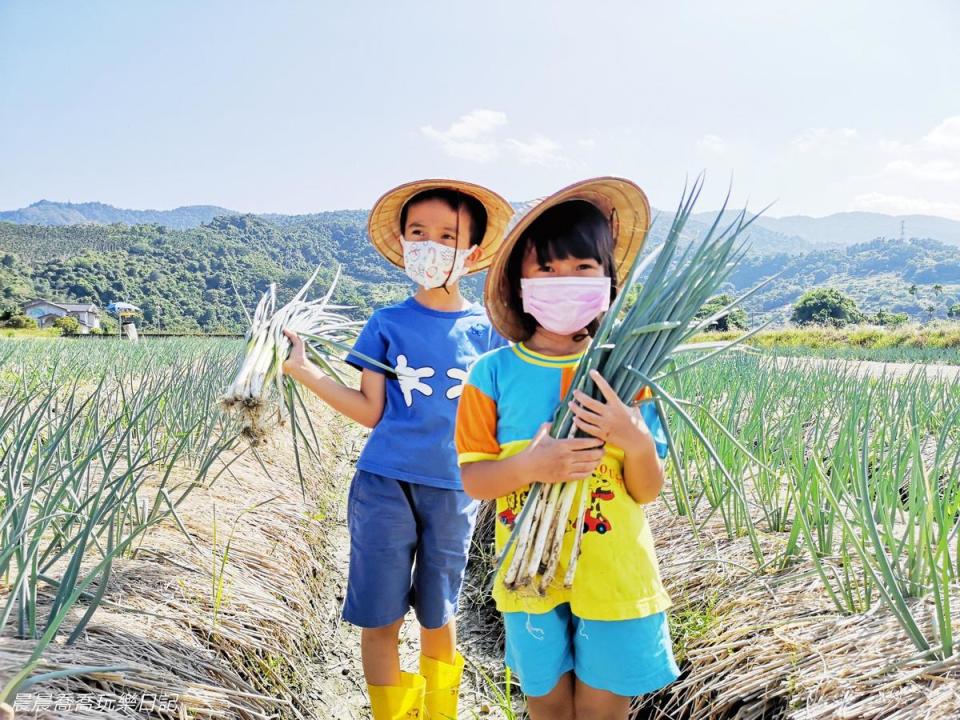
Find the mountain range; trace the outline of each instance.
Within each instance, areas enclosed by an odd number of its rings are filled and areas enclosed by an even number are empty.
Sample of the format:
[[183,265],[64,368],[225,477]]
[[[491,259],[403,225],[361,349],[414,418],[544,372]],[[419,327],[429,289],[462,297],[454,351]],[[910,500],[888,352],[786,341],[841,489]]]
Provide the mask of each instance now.
[[[151,330],[240,331],[246,324],[241,305],[252,308],[269,282],[276,282],[281,298],[289,297],[319,264],[323,267],[317,287],[324,290],[339,266],[344,271],[334,301],[356,307],[357,317],[408,295],[411,286],[403,273],[378,256],[366,238],[367,210],[349,210],[300,215],[223,215],[223,208],[197,206],[166,211],[125,211],[98,204],[68,205],[41,203],[27,208],[34,223],[0,222],[0,318],[17,313],[26,301],[39,297],[61,302],[92,303],[104,308],[113,301],[130,302],[144,309],[143,324]],[[834,287],[853,297],[865,312],[903,312],[918,320],[944,316],[960,299],[960,253],[952,232],[959,223],[939,218],[921,218],[947,230],[940,238],[875,236],[874,231],[900,227],[893,217],[884,225],[868,214],[847,214],[825,218],[759,218],[750,229],[751,248],[721,290],[739,294],[778,272],[780,276],[744,304],[753,323],[768,319],[787,320],[791,306],[802,293],[817,286]],[[715,216],[703,212],[688,221],[683,236],[693,238],[704,235]],[[673,215],[661,212],[650,229],[650,246],[660,244],[668,229]],[[466,296],[479,300],[483,277],[470,276],[462,283]],[[858,242],[833,242],[846,216],[852,216],[851,237]],[[813,233],[807,219],[827,223],[819,234]],[[84,221],[58,226],[56,219],[84,217]],[[155,213],[153,222],[141,222],[137,212]],[[808,233],[806,237],[784,234],[796,230]],[[214,217],[197,225],[204,214]],[[918,220],[904,228],[922,227]],[[783,231],[762,224],[770,221]]]
[[0,211],[0,222],[49,226],[92,224],[102,225],[120,223],[129,225],[142,224],[156,224],[175,229],[186,229],[210,222],[214,217],[238,215],[242,213],[220,207],[203,205],[179,207],[171,210],[137,210],[121,209],[101,202],[70,203],[41,200],[25,208],[9,211]]
[[[895,216],[863,212],[843,212],[821,217],[798,216],[776,217],[762,215],[755,220],[751,233],[753,251],[762,253],[785,252],[792,254],[820,248],[843,247],[880,238],[892,239],[913,237],[932,238],[950,245],[960,246],[960,221],[928,215]],[[89,224],[157,224],[173,229],[190,229],[209,223],[216,217],[239,216],[241,212],[211,205],[184,206],[168,210],[139,210],[121,209],[100,202],[70,203],[41,200],[25,208],[0,212],[0,222],[46,226]],[[305,215],[264,214],[260,216],[269,222],[282,226],[331,215],[331,212]],[[706,226],[716,218],[716,211],[695,213],[692,219]],[[657,224],[667,224],[672,218],[672,212],[653,210]],[[732,220],[735,213],[727,210],[724,221]]]

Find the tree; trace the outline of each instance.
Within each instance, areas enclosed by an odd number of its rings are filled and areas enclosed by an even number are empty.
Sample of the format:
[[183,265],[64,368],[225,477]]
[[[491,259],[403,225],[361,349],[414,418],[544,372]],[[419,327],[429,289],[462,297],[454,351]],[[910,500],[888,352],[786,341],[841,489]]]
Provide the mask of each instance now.
[[958,319],[960,319],[960,302],[950,307],[947,313],[948,317]]
[[884,326],[897,326],[906,323],[909,316],[905,313],[891,313],[884,309],[880,309],[875,315],[869,318],[870,322],[877,325]]
[[17,329],[30,329],[37,328],[37,323],[35,319],[23,314],[13,314],[5,324],[5,327]]
[[[746,312],[741,307],[735,307],[727,314],[717,319],[704,329],[711,331],[718,331],[725,332],[732,329],[748,329],[748,320]],[[704,320],[721,310],[732,302],[734,298],[726,293],[710,298],[695,315],[695,320]]]
[[942,284],[934,284],[932,290],[933,288],[934,295],[938,297],[942,295],[944,289]]
[[814,324],[829,324],[837,326],[860,322],[865,318],[856,306],[855,301],[833,288],[816,288],[803,294],[793,306],[791,321],[799,325]]
[[918,292],[918,288],[916,284],[914,283],[909,287],[908,292],[910,295],[916,297],[916,296]]
[[60,329],[62,335],[71,335],[79,333],[80,323],[77,318],[68,315],[56,319],[53,324],[54,327]]

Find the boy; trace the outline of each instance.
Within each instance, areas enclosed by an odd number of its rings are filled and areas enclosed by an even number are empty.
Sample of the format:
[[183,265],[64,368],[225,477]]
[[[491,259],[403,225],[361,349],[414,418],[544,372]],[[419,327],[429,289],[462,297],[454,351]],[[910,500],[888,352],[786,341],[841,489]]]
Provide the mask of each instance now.
[[[309,388],[336,410],[373,429],[358,462],[348,499],[348,524],[351,536],[350,570],[343,618],[361,627],[361,653],[374,718],[416,718],[422,706],[428,719],[455,717],[463,658],[456,650],[455,614],[477,507],[463,492],[454,442],[454,425],[458,400],[471,363],[481,355],[507,343],[492,329],[484,309],[461,296],[459,278],[489,266],[513,210],[505,200],[483,187],[457,181],[425,180],[400,186],[384,195],[372,209],[368,227],[373,245],[389,261],[403,269],[419,289],[405,301],[373,312],[347,360],[362,371],[359,390],[339,385],[306,360],[302,342],[289,332],[293,346],[283,371]],[[398,636],[405,612],[413,606],[421,627],[420,676],[402,672],[399,665]],[[389,375],[361,355],[395,368]]]

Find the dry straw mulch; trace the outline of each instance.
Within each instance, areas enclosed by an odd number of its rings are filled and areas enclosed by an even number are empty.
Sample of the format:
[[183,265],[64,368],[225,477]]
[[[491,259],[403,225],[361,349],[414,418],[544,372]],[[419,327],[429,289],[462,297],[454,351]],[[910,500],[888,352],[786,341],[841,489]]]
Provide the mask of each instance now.
[[[691,612],[707,615],[709,626],[680,649],[686,658],[683,676],[671,686],[637,704],[637,717],[654,718],[821,720],[837,718],[954,720],[960,716],[960,655],[934,665],[917,657],[914,646],[878,598],[867,613],[847,616],[839,615],[807,561],[786,569],[757,576],[747,537],[728,540],[719,519],[708,524],[698,548],[686,519],[673,516],[661,501],[647,511],[655,534],[665,582],[676,604],[671,613],[679,619]],[[763,549],[771,554],[786,538],[786,534],[761,534]],[[931,618],[932,603],[914,599],[910,605],[915,614]],[[933,636],[929,621],[921,625],[929,638]],[[960,626],[960,615],[954,614],[956,626]],[[960,606],[960,591],[953,606]]]
[[[260,461],[247,449],[210,488],[195,490],[178,512],[193,541],[189,543],[172,520],[150,531],[136,555],[115,562],[104,600],[81,638],[71,647],[60,641],[48,649],[38,673],[82,665],[130,667],[128,671],[95,674],[43,683],[26,690],[30,693],[113,700],[114,710],[54,710],[17,713],[17,718],[149,717],[154,718],[317,718],[309,667],[325,650],[317,604],[322,594],[327,565],[322,503],[342,465],[332,456],[326,468],[314,472],[315,487],[308,488],[308,503],[302,496],[287,435],[281,431],[257,450]],[[8,629],[0,638],[0,678],[8,677],[23,665],[34,643],[12,638]],[[145,695],[178,699],[176,712],[116,708],[126,697]],[[214,622],[212,578],[230,534],[235,529],[224,574],[224,599]],[[328,447],[340,447],[347,431],[325,413],[319,428]],[[213,550],[214,508],[217,522],[217,552]],[[77,620],[86,608],[82,602],[73,612]],[[266,505],[245,513],[247,509],[266,500]]]
[[[837,613],[808,561],[757,576],[748,538],[728,539],[719,516],[711,520],[701,534],[701,544],[696,544],[687,519],[673,515],[662,499],[647,507],[665,584],[674,601],[670,619],[679,636],[675,645],[683,674],[672,686],[634,702],[632,720],[830,720],[842,718],[873,720],[955,720],[960,717],[960,654],[935,665],[918,657],[912,643],[878,598],[869,612],[845,617]],[[489,671],[497,670],[497,654],[502,652],[502,626],[488,595],[490,551],[483,539],[492,540],[492,514],[479,529],[466,588],[463,622],[470,627],[464,633],[479,649]],[[928,619],[921,628],[931,638],[932,602],[912,600],[913,612]],[[769,557],[785,542],[786,534],[760,534],[761,544]],[[960,590],[954,594],[954,609],[960,608]],[[960,628],[960,613],[954,610],[954,626]]]

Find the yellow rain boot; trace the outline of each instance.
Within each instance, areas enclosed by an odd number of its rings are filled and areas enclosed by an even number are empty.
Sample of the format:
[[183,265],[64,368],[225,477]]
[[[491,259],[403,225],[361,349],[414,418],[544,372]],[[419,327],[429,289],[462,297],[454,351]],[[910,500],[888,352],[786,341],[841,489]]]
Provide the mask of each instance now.
[[374,720],[418,720],[424,717],[423,713],[425,685],[424,678],[419,675],[401,672],[401,680],[398,686],[367,686],[371,704],[372,716]]
[[456,653],[454,663],[450,664],[436,659],[421,655],[420,660],[420,672],[426,681],[425,708],[425,719],[430,720],[456,720],[459,695],[459,688],[464,667],[464,658],[460,653]]

